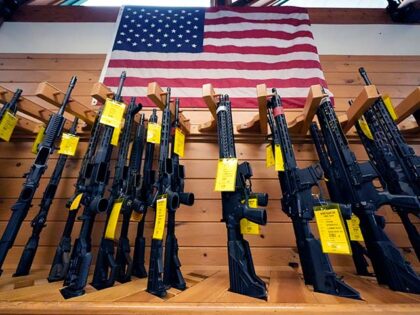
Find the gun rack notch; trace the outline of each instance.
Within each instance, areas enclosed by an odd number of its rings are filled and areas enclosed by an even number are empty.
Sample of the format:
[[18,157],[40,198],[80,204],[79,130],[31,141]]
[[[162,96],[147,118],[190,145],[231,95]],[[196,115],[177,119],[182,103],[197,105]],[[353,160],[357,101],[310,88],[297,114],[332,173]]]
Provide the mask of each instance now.
[[18,119],[16,127],[27,132],[32,133],[37,133],[42,123],[38,123],[25,117],[24,117],[18,113],[17,115]]
[[267,88],[265,84],[260,84],[256,86],[257,94],[258,107],[259,113],[254,116],[252,120],[246,123],[238,125],[237,128],[238,132],[258,132],[264,135],[268,134],[267,133],[267,110],[266,106],[267,100]]
[[217,128],[217,120],[216,109],[218,100],[218,96],[221,94],[216,94],[216,93],[212,84],[204,84],[202,87],[202,97],[210,112],[212,116],[211,120],[205,123],[199,125],[199,129],[198,127],[199,132],[216,132]]
[[[166,97],[166,93],[160,86],[157,82],[152,82],[148,84],[147,93],[147,97],[159,108],[163,111],[165,109]],[[181,127],[182,131],[187,134],[191,133],[190,132],[190,120],[185,117],[181,110],[179,112],[179,120]],[[173,118],[175,114],[175,106],[170,106],[170,110],[172,115]]]
[[376,100],[381,97],[377,90],[375,85],[368,85],[370,86],[365,86],[358,96],[357,96],[352,105],[347,111],[345,118],[339,118],[341,124],[343,129],[344,133],[346,133],[353,127],[356,122],[364,113],[369,107],[373,105]]
[[[398,105],[394,109],[397,116],[397,118],[396,122],[399,123],[420,109],[420,87],[418,87],[412,92]],[[420,121],[417,121],[418,123],[420,126]],[[417,116],[416,119],[417,120]]]
[[[43,82],[39,84],[35,94],[42,99],[50,103],[55,106],[61,106],[65,93],[60,90],[47,82]],[[67,112],[84,121],[89,125],[93,125],[95,119],[96,113],[94,110],[83,104],[73,99],[70,99],[66,109]]]
[[308,94],[302,114],[298,116],[292,121],[288,125],[289,132],[292,134],[304,136],[307,134],[310,125],[315,115],[321,101],[323,97],[327,96],[323,91],[322,85],[314,85],[310,87]]
[[105,85],[102,83],[98,82],[93,85],[90,95],[96,100],[100,103],[104,104],[107,98],[113,98],[114,96],[114,92],[109,88]]
[[[44,123],[48,123],[50,117],[53,113],[52,111],[26,98],[21,96],[18,102],[18,112],[20,112],[36,119]],[[13,98],[14,92],[0,85],[0,103],[4,104],[8,102]],[[71,122],[66,120],[64,128],[67,130],[71,128]],[[26,129],[21,126],[21,129]],[[19,122],[18,125],[19,127]]]

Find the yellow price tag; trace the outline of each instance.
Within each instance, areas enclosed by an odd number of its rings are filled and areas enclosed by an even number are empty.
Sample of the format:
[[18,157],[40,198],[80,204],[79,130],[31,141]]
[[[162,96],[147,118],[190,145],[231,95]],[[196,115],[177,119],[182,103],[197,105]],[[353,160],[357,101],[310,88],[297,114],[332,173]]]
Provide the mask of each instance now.
[[39,145],[42,141],[44,137],[45,130],[45,126],[41,126],[38,132],[34,142],[32,146],[32,148],[31,152],[35,154],[37,154]]
[[157,144],[159,144],[161,139],[161,125],[157,123],[154,123],[150,122],[149,124],[148,122],[147,133],[147,142]]
[[134,211],[132,211],[132,213],[130,217],[130,221],[135,222],[139,222],[141,221],[143,217],[143,213],[139,213]]
[[71,211],[76,210],[78,209],[83,196],[83,193],[79,193],[73,200],[70,206],[69,210]]
[[101,123],[115,128],[119,128],[121,124],[125,110],[126,105],[124,103],[109,99],[107,99],[105,103],[104,108],[101,115],[100,122]]
[[284,161],[281,148],[279,144],[276,144],[275,147],[275,170],[278,171],[284,171]]
[[116,146],[118,146],[119,138],[121,132],[121,128],[119,126],[118,128],[114,128],[111,140],[111,145]]
[[104,237],[110,240],[114,240],[115,236],[115,233],[118,221],[119,216],[123,203],[123,199],[119,199],[114,202],[113,207],[110,214],[106,228]]
[[388,111],[391,117],[395,122],[397,118],[397,114],[396,114],[390,98],[388,95],[386,95],[382,97],[384,103],[386,108]]
[[360,229],[360,220],[356,215],[352,214],[351,217],[351,219],[347,220],[346,219],[349,232],[350,240],[353,241],[359,241],[363,242],[364,240],[363,235]]
[[79,137],[72,134],[67,133],[63,133],[62,135],[59,152],[57,153],[72,156],[74,156],[76,152],[77,146],[79,142],[80,138]]
[[358,121],[360,127],[365,136],[371,140],[373,140],[373,136],[367,123],[363,115]]
[[156,202],[156,213],[154,229],[153,235],[153,239],[162,240],[163,238],[164,231],[166,218],[167,206],[167,195],[162,195]]
[[238,162],[238,158],[223,158],[218,160],[217,171],[214,190],[222,192],[223,191],[235,191],[236,178]]
[[178,156],[183,157],[184,157],[185,138],[185,136],[181,129],[176,127],[175,132],[174,147],[174,151]]
[[[246,235],[244,234],[253,235],[259,235],[260,233],[260,226],[257,224],[248,220],[244,218],[240,220],[240,228],[241,234]],[[252,198],[248,200],[248,206],[251,208],[257,208],[258,206],[257,202],[257,198]]]
[[13,113],[8,110],[7,110],[4,115],[0,123],[0,138],[7,142],[9,142],[12,134],[17,123],[18,119]]
[[275,165],[275,160],[273,152],[272,145],[270,144],[269,143],[266,147],[266,167],[269,168]]
[[350,255],[352,254],[350,245],[348,237],[341,214],[339,210],[339,206],[336,204],[326,207],[322,206],[314,207],[314,210],[316,221],[318,227],[323,253],[343,254]]

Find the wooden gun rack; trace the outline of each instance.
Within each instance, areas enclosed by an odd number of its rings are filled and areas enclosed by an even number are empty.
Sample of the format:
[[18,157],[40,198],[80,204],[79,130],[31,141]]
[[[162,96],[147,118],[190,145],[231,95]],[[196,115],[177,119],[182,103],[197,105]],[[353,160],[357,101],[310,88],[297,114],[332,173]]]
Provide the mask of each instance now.
[[[148,84],[147,92],[147,96],[157,107],[163,111],[165,108],[166,96],[166,92],[161,88],[157,82],[152,82]],[[179,120],[182,131],[186,134],[190,134],[190,120],[185,117],[181,110],[179,112]],[[175,104],[171,99],[170,110],[173,118],[175,114]]]

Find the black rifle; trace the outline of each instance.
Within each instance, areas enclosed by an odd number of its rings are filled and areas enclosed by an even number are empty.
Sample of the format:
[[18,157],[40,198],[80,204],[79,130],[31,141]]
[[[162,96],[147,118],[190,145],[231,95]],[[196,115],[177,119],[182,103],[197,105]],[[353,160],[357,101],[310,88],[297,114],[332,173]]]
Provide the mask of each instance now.
[[6,112],[9,111],[13,114],[16,114],[17,110],[17,104],[20,97],[23,91],[21,89],[17,89],[14,94],[11,100],[3,106],[0,110],[0,121],[2,120]]
[[[92,159],[92,172],[86,183],[86,191],[81,200],[81,204],[85,207],[81,216],[82,224],[79,236],[75,241],[71,255],[68,271],[64,283],[64,287],[60,291],[64,298],[69,298],[82,295],[84,294],[90,267],[92,261],[91,244],[91,236],[96,215],[106,211],[110,205],[108,199],[104,198],[104,194],[110,177],[110,162],[113,148],[111,141],[114,128],[107,125],[102,125],[103,132],[99,141],[97,149]],[[113,98],[120,102],[123,84],[126,76],[124,71],[120,78],[119,88]]]
[[[175,233],[175,210],[168,210],[167,232],[166,236],[165,247],[164,272],[163,281],[166,287],[173,287],[182,290],[186,289],[186,283],[180,270],[181,264],[178,255],[178,242]],[[172,191],[176,192],[179,196],[180,204],[191,206],[194,204],[194,194],[184,192],[185,171],[184,166],[179,164],[179,155],[174,151],[175,147],[175,129],[180,127],[179,118],[179,99],[176,97],[175,104],[175,118],[173,123],[172,142],[171,146],[172,146],[171,154],[173,175],[172,187]]]
[[[29,274],[39,243],[40,235],[44,227],[46,227],[46,223],[49,210],[52,204],[68,157],[66,154],[60,154],[49,182],[45,190],[40,204],[40,208],[38,213],[31,222],[32,234],[26,244],[22,254],[15,273],[13,276],[23,276]],[[74,135],[76,132],[78,121],[75,117],[69,133]]]
[[[319,158],[320,164],[324,172],[324,177],[331,200],[341,200],[345,199],[340,195],[345,192],[340,191],[339,187],[336,182],[337,179],[332,174],[333,171],[330,167],[329,158],[327,153],[325,150],[325,144],[323,141],[324,139],[320,131],[312,127],[310,130],[314,143]],[[350,242],[352,253],[352,258],[358,275],[371,276],[373,275],[367,270],[369,265],[366,259],[368,255],[367,250],[359,242],[350,240]],[[346,223],[346,228],[348,233],[348,227]],[[378,222],[380,222],[380,218],[378,218]]]
[[[155,191],[153,195],[153,203],[156,210],[156,200],[162,196],[166,195],[167,201],[167,209],[170,211],[175,211],[179,206],[180,202],[178,193],[173,191],[172,190],[173,175],[172,162],[169,156],[169,147],[171,128],[170,95],[171,89],[167,88],[165,107],[163,111],[159,158],[159,172],[157,181],[154,185]],[[163,240],[152,238],[148,279],[147,288],[148,292],[157,296],[162,297],[166,295],[166,289],[163,280]],[[157,216],[156,215],[155,226],[157,221]]]
[[127,188],[127,174],[126,163],[129,149],[132,127],[135,115],[137,114],[141,107],[136,105],[136,98],[133,97],[128,107],[123,128],[121,135],[121,140],[119,146],[117,161],[115,165],[115,171],[109,201],[110,206],[108,207],[105,227],[98,251],[92,283],[91,283],[97,290],[113,286],[116,277],[117,267],[114,257],[114,238],[108,238],[106,235],[106,231],[109,223],[113,224],[116,222],[110,222],[110,218],[113,210],[114,203],[119,201],[122,196],[122,194]]
[[[143,174],[139,200],[140,200],[139,211],[142,215],[141,219],[138,224],[133,257],[132,275],[133,275],[139,278],[143,278],[147,277],[147,274],[145,266],[145,248],[146,246],[144,234],[144,230],[145,220],[148,207],[153,207],[153,185],[155,182],[156,173],[153,169],[153,161],[155,144],[148,142],[146,144],[145,156],[143,170]],[[150,123],[156,123],[158,118],[156,114],[156,109],[154,109],[148,121]]]
[[[415,153],[412,147],[408,145],[386,107],[381,97],[364,113],[364,117],[374,139],[369,139],[363,132],[358,122],[356,128],[370,159],[378,170],[379,178],[383,186],[387,188],[391,193],[413,196],[420,196],[420,159]],[[414,209],[409,209],[398,207],[392,207],[395,212],[399,215],[411,243],[414,249],[418,259],[420,259],[420,236],[415,225],[410,220],[409,213],[420,218],[420,208]],[[360,68],[359,71],[364,80],[366,85],[372,84],[364,68]]]
[[144,214],[144,209],[142,201],[139,199],[140,193],[141,176],[140,176],[145,136],[144,114],[142,114],[136,132],[129,160],[127,184],[123,194],[121,197],[124,201],[121,211],[122,217],[123,217],[122,222],[120,235],[117,247],[116,259],[117,267],[117,281],[124,283],[130,281],[132,272],[133,262],[130,255],[130,244],[128,236],[130,221],[133,211],[139,214]]
[[56,250],[50,270],[48,278],[49,282],[61,281],[64,280],[68,270],[70,258],[71,246],[71,236],[75,222],[77,217],[77,213],[80,207],[80,202],[73,210],[72,205],[79,196],[87,192],[87,188],[86,184],[92,173],[92,165],[91,160],[93,156],[99,139],[100,133],[99,123],[100,111],[96,117],[92,128],[87,150],[83,158],[81,166],[75,186],[75,192],[65,205],[69,209],[68,214],[61,238]]
[[[268,202],[268,195],[263,193],[254,193],[251,189],[251,178],[253,174],[250,164],[246,161],[238,165],[234,192],[221,192],[222,200],[223,220],[226,224],[228,239],[228,254],[230,287],[230,291],[262,299],[267,299],[267,291],[265,283],[256,275],[252,259],[249,243],[246,241],[241,233],[240,224],[241,219],[245,218],[259,225],[265,225],[267,221],[266,209],[260,208],[250,208],[248,205],[249,199],[256,198],[258,206],[266,206]],[[217,106],[217,127],[219,150],[219,158],[236,158],[236,154],[233,130],[233,125],[231,113],[231,106],[228,95],[220,96]]]
[[[385,224],[384,219],[375,214],[379,207],[386,204],[406,208],[415,208],[420,206],[417,197],[390,194],[386,189],[378,191],[371,181],[379,176],[370,162],[359,164],[356,159],[354,154],[350,149],[346,138],[342,130],[329,98],[325,97],[322,101],[317,111],[317,116],[321,127],[324,144],[329,157],[329,167],[332,171],[337,187],[341,192],[341,200],[332,200],[339,203],[351,204],[353,213],[359,217],[360,226],[369,256],[379,284],[386,284],[393,290],[414,293],[420,293],[420,279],[409,264],[405,261],[399,250],[395,246],[383,230]],[[311,128],[319,134],[316,123],[312,123]]]
[[[309,224],[314,218],[314,206],[326,205],[330,202],[312,197],[311,189],[315,186],[319,186],[319,182],[323,177],[323,172],[320,165],[316,164],[303,169],[298,168],[295,157],[280,97],[277,93],[276,89],[273,89],[273,95],[270,101],[267,102],[268,112],[268,119],[272,134],[273,146],[280,145],[283,157],[284,165],[284,171],[278,171],[278,175],[281,186],[282,194],[281,202],[283,211],[290,217],[292,221],[301,264],[304,277],[305,284],[313,286],[314,291],[339,296],[356,299],[360,299],[360,294],[336,276],[334,272],[328,256],[322,250],[320,243],[313,235]],[[345,210],[342,204],[340,207],[341,211]]]
[[69,100],[72,91],[76,83],[77,79],[74,75],[71,80],[64,98],[62,105],[57,113],[51,115],[42,140],[38,147],[38,152],[34,162],[28,173],[25,174],[26,180],[17,202],[11,207],[12,214],[0,241],[0,276],[2,272],[1,268],[9,250],[13,245],[22,224],[31,206],[34,195],[38,187],[41,178],[47,168],[47,163],[50,156],[55,151],[55,142],[61,133],[66,119],[63,116],[65,108]]

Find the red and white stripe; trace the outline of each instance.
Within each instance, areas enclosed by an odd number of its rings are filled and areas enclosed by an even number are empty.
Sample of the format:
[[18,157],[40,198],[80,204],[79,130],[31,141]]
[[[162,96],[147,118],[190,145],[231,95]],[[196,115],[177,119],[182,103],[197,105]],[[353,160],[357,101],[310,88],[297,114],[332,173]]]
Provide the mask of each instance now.
[[230,95],[233,107],[257,108],[256,91],[256,84],[266,83],[269,88],[276,87],[286,107],[303,107],[310,86],[316,84],[326,86],[317,51],[310,28],[309,18],[305,9],[290,7],[271,7],[267,8],[208,9],[205,16],[204,39],[204,53],[167,53],[112,51],[103,83],[113,88],[117,87],[120,73],[124,70],[128,73],[123,92],[123,96],[138,96],[145,106],[152,104],[144,99],[148,83],[156,81],[163,87],[172,87],[172,97],[181,97],[181,107],[205,107],[202,97],[202,84],[212,83],[217,92]]

